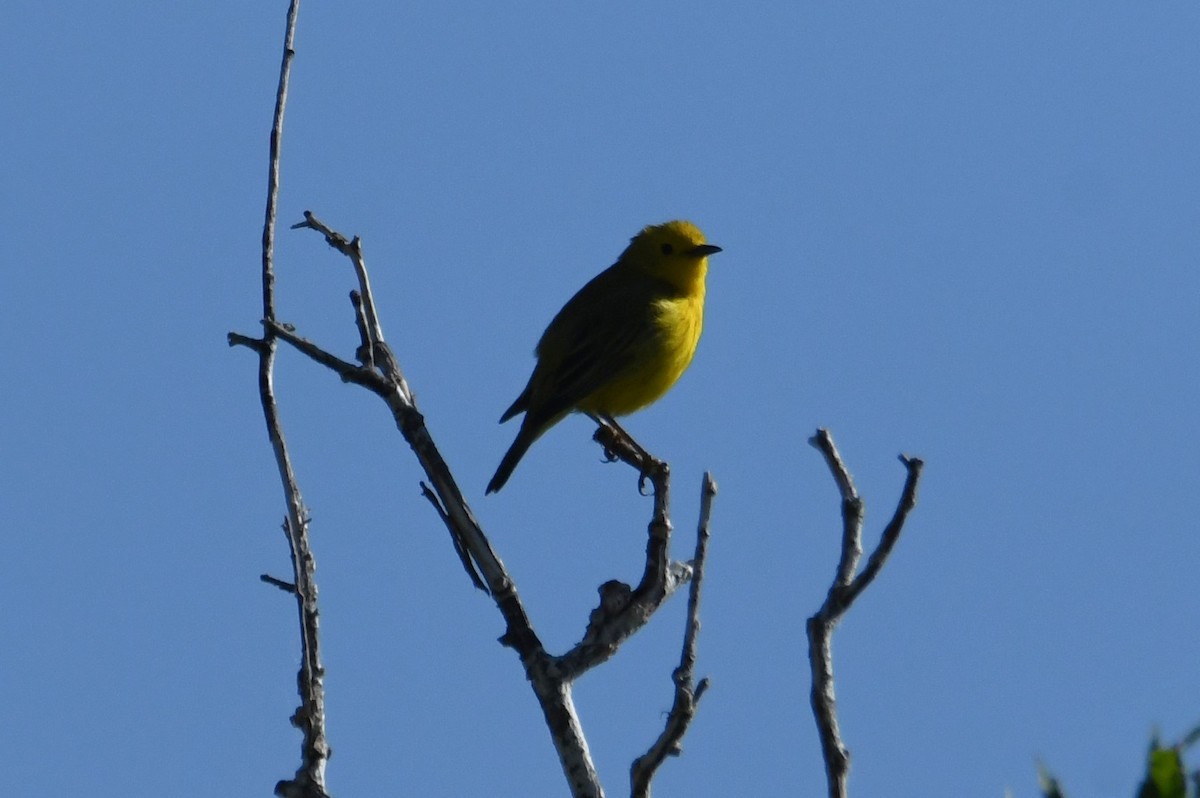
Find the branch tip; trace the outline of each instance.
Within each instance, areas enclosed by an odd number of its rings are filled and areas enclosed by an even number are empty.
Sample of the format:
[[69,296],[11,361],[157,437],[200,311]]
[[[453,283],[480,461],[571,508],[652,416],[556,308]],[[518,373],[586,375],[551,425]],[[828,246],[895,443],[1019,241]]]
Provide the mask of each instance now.
[[229,347],[242,346],[247,347],[261,356],[268,353],[270,345],[267,340],[260,338],[255,338],[231,331],[227,335],[227,342]]
[[295,595],[297,591],[295,583],[289,582],[264,573],[259,576],[261,582],[272,585],[289,594]]

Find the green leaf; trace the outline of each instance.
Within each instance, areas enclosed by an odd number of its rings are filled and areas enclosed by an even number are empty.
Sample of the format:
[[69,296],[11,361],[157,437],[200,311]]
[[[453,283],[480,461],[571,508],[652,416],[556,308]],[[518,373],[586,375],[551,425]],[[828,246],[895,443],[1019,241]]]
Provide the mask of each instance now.
[[1176,748],[1156,748],[1149,752],[1147,774],[1138,792],[1138,798],[1186,798],[1186,776],[1181,755]]

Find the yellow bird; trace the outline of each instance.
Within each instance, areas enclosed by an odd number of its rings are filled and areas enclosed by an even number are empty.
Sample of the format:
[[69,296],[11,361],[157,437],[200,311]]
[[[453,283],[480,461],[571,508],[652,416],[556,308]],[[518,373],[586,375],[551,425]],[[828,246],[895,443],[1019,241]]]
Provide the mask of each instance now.
[[643,228],[614,264],[591,280],[569,300],[547,327],[536,348],[537,363],[525,389],[501,417],[501,423],[524,411],[521,428],[486,489],[489,494],[501,489],[526,451],[543,433],[574,410],[613,424],[614,417],[630,414],[658,400],[673,386],[692,361],[701,333],[708,256],[722,249],[706,243],[702,232],[691,222],[678,220]]

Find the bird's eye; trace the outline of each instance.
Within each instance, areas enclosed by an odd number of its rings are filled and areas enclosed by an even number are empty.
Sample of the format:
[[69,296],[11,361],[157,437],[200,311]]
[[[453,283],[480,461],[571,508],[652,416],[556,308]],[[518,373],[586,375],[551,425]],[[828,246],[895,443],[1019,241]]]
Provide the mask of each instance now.
[[664,243],[661,247],[662,254],[667,255],[671,255],[673,252],[673,246],[669,243]]

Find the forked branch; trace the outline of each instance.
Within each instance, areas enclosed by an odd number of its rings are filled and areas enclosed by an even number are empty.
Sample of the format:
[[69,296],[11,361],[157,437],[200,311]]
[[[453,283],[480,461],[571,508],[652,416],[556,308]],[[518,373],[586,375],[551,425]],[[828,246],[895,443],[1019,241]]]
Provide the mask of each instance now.
[[901,455],[900,459],[908,472],[900,500],[891,519],[863,569],[857,570],[862,554],[862,533],[864,504],[855,487],[852,478],[827,430],[819,429],[810,441],[824,456],[841,496],[843,524],[841,550],[834,578],[823,604],[807,623],[812,684],[810,699],[820,737],[830,798],[845,798],[850,756],[840,734],[836,709],[831,647],[832,633],[840,619],[879,573],[898,540],[909,512],[915,507],[917,488],[923,464],[922,460]]

